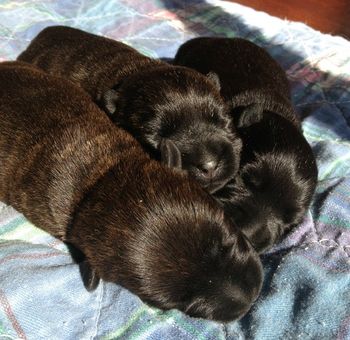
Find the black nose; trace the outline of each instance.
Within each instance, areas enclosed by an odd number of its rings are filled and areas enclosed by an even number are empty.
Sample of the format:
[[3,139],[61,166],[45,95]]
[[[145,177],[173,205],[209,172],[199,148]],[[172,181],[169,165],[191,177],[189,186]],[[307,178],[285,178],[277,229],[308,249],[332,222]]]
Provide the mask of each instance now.
[[200,171],[203,177],[208,178],[213,178],[216,176],[218,169],[218,162],[214,160],[211,160],[200,165],[198,168]]

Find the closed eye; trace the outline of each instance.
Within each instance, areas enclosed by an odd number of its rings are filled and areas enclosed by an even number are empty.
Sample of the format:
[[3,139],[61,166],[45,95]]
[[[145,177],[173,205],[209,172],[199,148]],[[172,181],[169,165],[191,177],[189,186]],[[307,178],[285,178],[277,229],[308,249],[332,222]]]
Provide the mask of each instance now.
[[257,190],[259,189],[261,190],[263,186],[263,181],[255,176],[253,176],[245,174],[245,175],[242,176],[244,183],[249,189],[253,189]]

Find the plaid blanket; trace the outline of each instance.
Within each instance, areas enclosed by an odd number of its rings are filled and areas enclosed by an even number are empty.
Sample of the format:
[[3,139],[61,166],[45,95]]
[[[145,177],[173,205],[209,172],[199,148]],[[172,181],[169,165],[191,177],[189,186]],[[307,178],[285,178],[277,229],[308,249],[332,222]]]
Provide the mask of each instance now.
[[14,60],[37,33],[46,26],[59,24],[75,27],[123,41],[152,57],[173,57],[179,45],[188,39],[199,35],[238,37],[249,39],[268,50],[284,67],[292,84],[292,99],[303,121],[303,130],[316,155],[319,169],[319,182],[312,206],[303,223],[264,257],[265,279],[262,294],[248,315],[238,322],[224,324],[190,318],[176,310],[165,312],[149,307],[125,289],[114,284],[104,283],[93,293],[86,292],[81,281],[78,268],[73,262],[64,244],[32,225],[21,214],[0,202],[0,339],[237,339],[350,339],[350,42],[342,38],[321,34],[302,24],[284,21],[236,4],[222,1],[181,0],[100,0],[60,1],[44,0],[27,1],[15,0],[0,0],[0,60]]

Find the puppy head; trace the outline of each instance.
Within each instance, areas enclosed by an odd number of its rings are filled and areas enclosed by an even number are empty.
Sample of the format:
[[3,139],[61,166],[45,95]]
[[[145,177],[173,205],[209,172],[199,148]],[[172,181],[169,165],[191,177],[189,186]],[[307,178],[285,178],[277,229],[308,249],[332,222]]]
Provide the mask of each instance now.
[[[235,176],[239,166],[239,157],[241,144],[238,139],[231,138],[210,123],[198,121],[187,127],[181,126],[175,129],[168,135],[165,128],[161,144],[173,144],[174,150],[168,154],[172,157],[177,154],[180,155],[182,169],[187,170],[190,176],[195,179],[205,188],[211,193],[215,192],[226,184],[229,180]],[[163,148],[161,146],[160,150],[163,162],[165,163],[167,158]]]
[[288,231],[301,222],[308,207],[314,190],[314,182],[312,178],[303,178],[297,173],[296,169],[297,163],[293,156],[287,155],[274,155],[261,156],[258,160],[243,167],[240,175],[240,179],[237,179],[235,186],[236,193],[226,208],[239,227],[251,242],[255,249],[260,253],[266,250],[279,241],[281,237]]
[[[94,234],[94,228],[89,226],[89,235],[81,233],[82,228],[78,226],[76,235],[70,235],[87,257],[90,266],[81,266],[87,286],[91,289],[95,288],[99,277],[107,281],[118,283],[140,297],[146,303],[165,310],[176,308],[192,316],[221,321],[230,321],[240,318],[248,311],[260,292],[263,277],[261,262],[256,252],[240,231],[224,217],[223,211],[210,196],[193,181],[187,180],[170,184],[178,177],[184,178],[183,174],[167,170],[163,175],[158,166],[157,170],[142,182],[138,182],[137,190],[126,190],[121,193],[110,186],[113,195],[108,196],[107,206],[101,205],[101,199],[87,208],[89,213],[99,208],[99,225],[103,226],[102,231]],[[162,189],[152,190],[147,189],[149,183],[153,183],[159,179]],[[115,206],[111,197],[118,194],[122,196],[120,205]],[[85,226],[90,218],[83,221]]]
[[240,234],[231,234],[231,238],[227,241],[208,244],[207,252],[209,252],[204,261],[202,260],[197,279],[191,287],[190,282],[187,290],[191,296],[185,307],[185,312],[192,316],[208,318],[214,320],[222,321],[226,322],[239,319],[247,313],[258,296],[261,288],[262,277],[262,269],[260,261],[247,240]]
[[[276,243],[290,230],[301,222],[310,203],[315,187],[315,178],[313,175],[309,176],[303,176],[298,169],[299,162],[295,155],[281,154],[267,154],[244,166],[240,172],[240,176],[231,186],[230,198],[220,199],[224,206],[226,212],[236,223],[258,252],[261,253],[269,249]],[[218,196],[223,195],[219,191]]]
[[240,318],[248,311],[260,292],[263,274],[260,260],[250,244],[239,231],[232,229],[230,233],[225,229],[227,224],[220,218],[206,220],[204,211],[195,223],[191,223],[192,217],[183,213],[177,214],[172,208],[172,214],[176,216],[176,221],[168,214],[163,215],[164,221],[160,217],[159,228],[142,232],[135,237],[135,251],[130,255],[134,257],[134,269],[140,279],[141,285],[138,289],[138,293],[146,302],[163,309],[169,309],[176,308],[191,316],[221,321],[231,321]]
[[224,190],[217,192],[216,196],[224,205],[226,213],[233,219],[258,252],[264,252],[274,244],[288,231],[301,222],[310,203],[315,189],[317,178],[317,170],[314,157],[311,149],[300,131],[283,118],[277,116],[272,119],[264,119],[241,132],[243,141],[246,148],[243,152],[242,167],[235,182],[230,183]]
[[241,141],[233,130],[228,117],[228,109],[220,96],[218,78],[212,74],[206,77],[192,70],[182,67],[163,66],[143,72],[128,79],[122,83],[115,97],[108,95],[109,111],[116,110],[117,114],[111,114],[113,119],[127,129],[145,145],[157,151],[162,159],[164,151],[173,158],[180,156],[182,168],[186,171],[210,192],[215,192],[235,176],[238,170],[241,147]]

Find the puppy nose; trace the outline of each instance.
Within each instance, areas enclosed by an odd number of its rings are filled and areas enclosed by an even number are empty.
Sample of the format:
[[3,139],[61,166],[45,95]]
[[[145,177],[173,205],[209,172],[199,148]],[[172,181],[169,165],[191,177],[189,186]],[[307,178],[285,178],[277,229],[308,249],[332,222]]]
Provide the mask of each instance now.
[[215,177],[218,168],[218,164],[216,161],[212,160],[205,163],[200,166],[199,169],[204,177],[211,178]]

